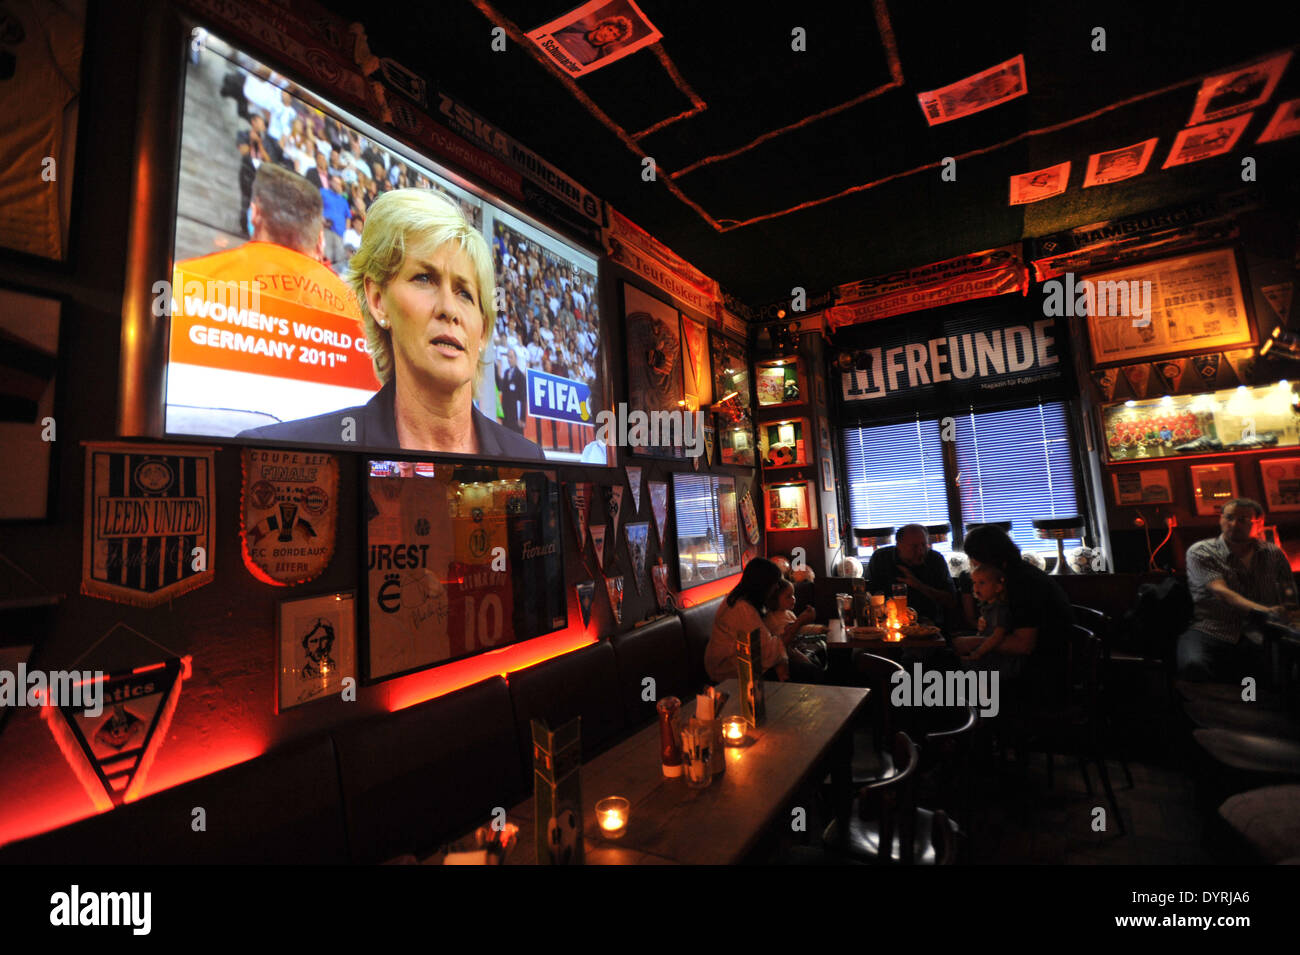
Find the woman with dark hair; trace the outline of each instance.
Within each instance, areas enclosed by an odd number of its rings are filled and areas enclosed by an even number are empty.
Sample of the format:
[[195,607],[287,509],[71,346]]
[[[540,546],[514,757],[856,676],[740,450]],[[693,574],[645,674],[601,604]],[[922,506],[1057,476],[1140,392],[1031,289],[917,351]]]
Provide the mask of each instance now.
[[1059,584],[1044,572],[1024,561],[1019,548],[1004,530],[994,525],[984,525],[971,530],[965,537],[964,550],[975,568],[981,565],[993,566],[1004,575],[1009,617],[1006,638],[999,646],[1000,653],[1027,657],[1022,674],[1032,683],[1031,690],[1045,699],[1056,698],[1064,688],[1070,629],[1073,617],[1069,599]]
[[761,631],[763,671],[774,669],[778,678],[783,681],[790,680],[792,665],[797,676],[813,677],[821,670],[791,645],[797,639],[801,625],[811,621],[813,611],[811,607],[780,635],[775,635],[764,625],[763,616],[776,608],[784,576],[776,564],[764,558],[754,557],[746,566],[738,584],[720,604],[705,655],[705,667],[710,679],[717,683],[737,676],[736,648],[738,639],[757,629]]

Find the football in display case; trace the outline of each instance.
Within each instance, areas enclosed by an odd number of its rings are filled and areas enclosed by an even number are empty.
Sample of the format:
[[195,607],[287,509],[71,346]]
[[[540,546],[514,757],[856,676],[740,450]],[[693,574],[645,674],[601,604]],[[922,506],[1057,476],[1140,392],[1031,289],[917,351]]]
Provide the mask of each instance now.
[[808,448],[808,437],[811,432],[811,427],[808,419],[793,419],[759,423],[761,460],[764,468],[774,468],[804,466],[809,463]]

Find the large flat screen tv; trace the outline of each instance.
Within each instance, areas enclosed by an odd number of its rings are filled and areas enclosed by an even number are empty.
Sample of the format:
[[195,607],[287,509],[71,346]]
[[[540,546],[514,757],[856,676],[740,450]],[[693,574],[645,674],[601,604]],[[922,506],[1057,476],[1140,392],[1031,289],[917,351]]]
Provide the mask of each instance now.
[[[154,315],[169,311],[161,436],[194,436],[381,451],[402,449],[492,457],[611,464],[610,452],[596,438],[596,416],[607,404],[597,256],[410,149],[204,30],[195,30],[186,57],[176,193],[170,301],[155,299]],[[402,188],[438,193],[483,237],[491,259],[492,287],[478,288],[483,271],[458,247],[444,259],[407,247],[403,266],[384,288],[387,328],[368,337],[361,306],[347,280],[349,263],[370,229],[383,235],[374,203]],[[383,336],[390,342],[393,386],[382,391],[371,352],[384,353]],[[465,300],[478,310],[480,328],[456,310]]]

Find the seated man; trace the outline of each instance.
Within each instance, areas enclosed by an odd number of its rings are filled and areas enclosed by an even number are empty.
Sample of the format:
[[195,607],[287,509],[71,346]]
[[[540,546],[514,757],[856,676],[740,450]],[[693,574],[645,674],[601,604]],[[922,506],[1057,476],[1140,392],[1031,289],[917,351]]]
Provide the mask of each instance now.
[[958,619],[956,591],[945,558],[931,549],[926,530],[921,524],[910,524],[897,529],[895,545],[878,549],[871,556],[867,569],[869,588],[889,595],[894,583],[902,583],[908,586],[908,605],[916,610],[918,616],[930,619],[938,626],[945,627],[951,611],[953,623]]
[[1262,676],[1265,658],[1260,645],[1246,633],[1250,614],[1282,615],[1286,604],[1294,602],[1295,585],[1288,559],[1279,548],[1262,540],[1264,515],[1258,502],[1240,497],[1225,504],[1220,520],[1221,536],[1193,543],[1186,556],[1188,584],[1194,603],[1194,615],[1190,628],[1178,638],[1177,665],[1179,678],[1195,681],[1236,682],[1245,675]]

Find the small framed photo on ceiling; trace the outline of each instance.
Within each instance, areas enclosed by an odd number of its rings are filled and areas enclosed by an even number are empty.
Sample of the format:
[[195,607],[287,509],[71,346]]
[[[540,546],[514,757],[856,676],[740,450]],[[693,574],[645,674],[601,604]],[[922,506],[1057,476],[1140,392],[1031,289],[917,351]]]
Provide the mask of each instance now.
[[277,682],[276,713],[316,700],[340,695],[344,678],[357,679],[355,591],[342,591],[280,602],[277,607]]
[[1239,496],[1234,464],[1230,463],[1216,464],[1192,465],[1189,469],[1192,483],[1196,514],[1204,516],[1211,516],[1220,514],[1227,502]]

